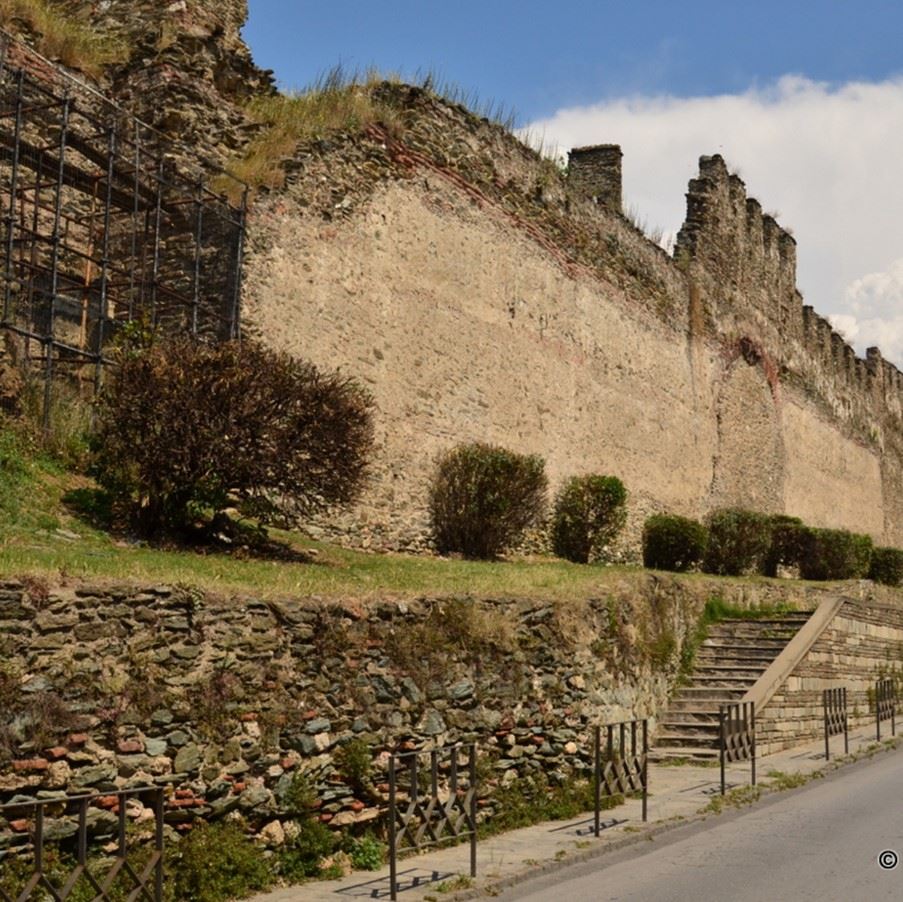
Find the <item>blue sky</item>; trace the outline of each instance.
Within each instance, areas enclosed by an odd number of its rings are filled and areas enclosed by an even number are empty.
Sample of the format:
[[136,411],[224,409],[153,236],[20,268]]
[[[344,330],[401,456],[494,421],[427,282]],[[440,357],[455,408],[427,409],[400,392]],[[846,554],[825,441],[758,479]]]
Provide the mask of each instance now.
[[806,0],[723,2],[696,0],[550,3],[531,0],[447,0],[441,3],[411,0],[319,0],[249,0],[250,18],[244,33],[258,64],[274,70],[282,88],[300,88],[334,65],[411,75],[430,70],[472,92],[516,111],[531,140],[541,137],[547,150],[604,141],[623,144],[625,203],[650,225],[672,237],[684,215],[683,195],[700,154],[720,152],[747,183],[748,188],[798,239],[799,283],[806,301],[833,320],[861,352],[873,343],[903,368],[903,164],[903,0]]
[[741,91],[788,73],[802,74],[816,81],[880,80],[903,71],[903,2],[770,0],[682,0],[553,3],[548,0],[448,0],[439,3],[428,0],[317,0],[250,0],[250,20],[244,32],[259,64],[273,69],[284,87],[301,87],[335,64],[408,73],[434,68],[448,79],[516,109],[525,121],[550,115],[559,108],[635,93],[695,96]]

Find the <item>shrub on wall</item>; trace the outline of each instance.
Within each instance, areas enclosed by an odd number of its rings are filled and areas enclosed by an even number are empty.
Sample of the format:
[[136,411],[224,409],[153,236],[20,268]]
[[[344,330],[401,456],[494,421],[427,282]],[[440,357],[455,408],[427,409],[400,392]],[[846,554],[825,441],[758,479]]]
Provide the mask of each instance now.
[[800,561],[800,575],[803,579],[816,580],[832,580],[864,578],[869,571],[873,543],[869,536],[833,529],[807,529],[803,534],[803,546]]
[[871,562],[868,577],[876,582],[892,586],[900,586],[903,582],[903,550],[890,547],[877,547],[872,550]]
[[573,562],[586,563],[616,537],[626,521],[626,490],[621,480],[616,477],[600,475],[587,475],[580,477],[573,477],[562,487],[555,501],[552,529],[552,541],[554,553]]
[[780,566],[787,567],[798,567],[803,550],[808,529],[800,518],[780,514],[771,516],[770,520],[771,532],[771,540],[769,549],[762,563],[762,573],[767,576],[776,577]]
[[705,572],[723,575],[739,575],[760,570],[771,545],[771,525],[769,516],[757,512],[735,508],[727,508],[714,511],[707,517],[708,541],[702,567]]
[[216,512],[238,503],[245,512],[263,519],[293,518],[355,499],[363,482],[372,441],[371,398],[353,381],[338,374],[321,373],[312,365],[248,341],[211,345],[184,338],[122,351],[118,367],[112,368],[98,410],[95,468],[98,479],[141,534],[150,535],[181,529],[201,513]]
[[432,529],[437,550],[441,553],[460,553],[469,558],[491,559],[516,542],[528,528],[540,522],[545,510],[547,481],[542,457],[522,455],[500,447],[479,443],[459,445],[439,459],[430,489],[429,504]]
[[643,556],[644,566],[655,569],[684,572],[701,561],[705,553],[707,538],[707,530],[702,524],[694,520],[674,515],[655,515],[645,521],[643,533]]

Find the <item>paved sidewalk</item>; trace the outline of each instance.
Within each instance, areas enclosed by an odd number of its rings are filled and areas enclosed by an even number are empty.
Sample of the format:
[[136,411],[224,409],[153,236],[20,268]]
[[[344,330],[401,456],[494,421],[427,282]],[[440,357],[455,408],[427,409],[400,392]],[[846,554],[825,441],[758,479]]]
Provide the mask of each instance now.
[[[642,824],[640,800],[628,800],[620,807],[603,812],[603,831],[598,840],[593,834],[592,813],[568,822],[551,822],[513,831],[479,842],[477,852],[478,877],[473,882],[466,876],[469,872],[469,847],[465,844],[408,858],[399,863],[399,898],[405,902],[430,902],[473,897],[494,886],[510,885],[541,872],[598,855],[616,847],[652,836],[675,825],[707,816],[702,810],[721,795],[719,767],[687,765],[671,766],[651,764],[649,777],[648,824]],[[850,732],[850,758],[843,758],[843,737],[832,737],[832,761],[825,764],[823,740],[758,759],[758,786],[764,791],[779,789],[788,776],[811,774],[833,768],[881,747],[875,743],[875,730],[873,726]],[[311,882],[256,896],[251,902],[338,902],[342,900],[389,899],[388,866],[377,872],[356,872],[337,880]],[[727,768],[728,790],[749,785],[749,761]],[[891,724],[885,723],[882,730],[882,747],[889,749],[903,745],[903,736],[885,744]]]

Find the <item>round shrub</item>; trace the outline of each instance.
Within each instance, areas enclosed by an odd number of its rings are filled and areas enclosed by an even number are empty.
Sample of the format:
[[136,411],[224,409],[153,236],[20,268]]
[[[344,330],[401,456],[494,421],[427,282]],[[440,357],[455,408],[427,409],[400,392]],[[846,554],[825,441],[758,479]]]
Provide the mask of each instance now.
[[903,582],[903,550],[890,547],[878,547],[873,549],[869,574],[869,578],[876,582],[891,586],[900,586]]
[[798,567],[803,552],[807,528],[800,518],[779,514],[770,517],[771,535],[771,540],[769,549],[762,563],[761,573],[770,577],[777,577],[779,566],[788,567]]
[[807,529],[803,534],[803,547],[800,559],[800,578],[811,580],[835,580],[864,578],[869,572],[873,544],[869,535],[855,534],[846,530],[826,529]]
[[580,477],[572,477],[562,488],[555,501],[552,529],[552,541],[555,554],[576,563],[587,563],[592,555],[596,555],[617,536],[626,521],[626,489],[618,477],[599,475],[587,475]]
[[707,517],[708,541],[702,565],[703,572],[724,575],[739,575],[760,570],[771,545],[771,525],[769,517],[760,513],[737,508],[727,508],[714,511]]
[[655,515],[645,521],[643,533],[643,565],[649,568],[679,572],[685,572],[701,561],[705,553],[707,541],[707,530],[702,524],[694,520],[674,515]]
[[528,527],[538,524],[545,511],[547,481],[542,457],[522,455],[500,447],[478,443],[457,446],[439,459],[430,489],[429,505],[433,535],[439,553],[458,553],[473,559],[491,559],[515,543]]

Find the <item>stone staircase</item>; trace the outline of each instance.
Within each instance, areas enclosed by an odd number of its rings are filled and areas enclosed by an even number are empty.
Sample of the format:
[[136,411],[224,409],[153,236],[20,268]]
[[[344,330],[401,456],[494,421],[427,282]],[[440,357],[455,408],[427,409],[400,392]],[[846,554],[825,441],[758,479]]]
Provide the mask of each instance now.
[[740,701],[792,638],[811,616],[810,612],[790,612],[773,618],[755,620],[731,619],[720,621],[709,628],[708,636],[697,651],[691,676],[672,696],[667,710],[658,723],[651,753],[653,760],[681,758],[718,760],[719,708],[722,703]]

